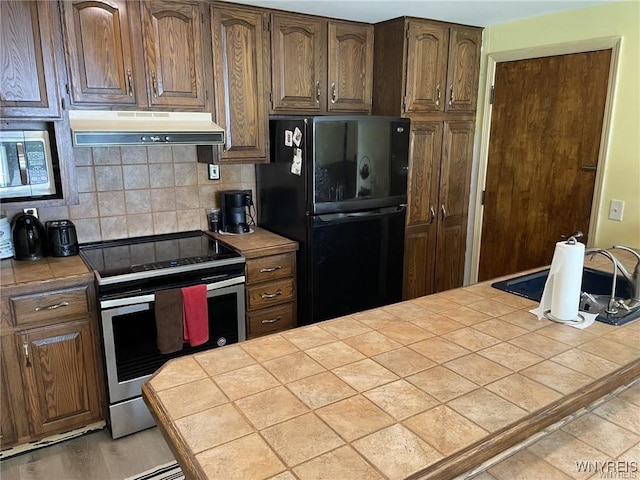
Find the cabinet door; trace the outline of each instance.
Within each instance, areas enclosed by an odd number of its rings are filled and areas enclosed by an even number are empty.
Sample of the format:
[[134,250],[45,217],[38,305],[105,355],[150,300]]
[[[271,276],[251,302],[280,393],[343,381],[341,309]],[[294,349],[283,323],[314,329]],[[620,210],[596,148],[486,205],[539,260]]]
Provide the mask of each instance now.
[[130,20],[131,13],[138,13],[135,3],[122,0],[96,1],[79,1],[63,3],[64,14],[65,43],[70,79],[70,95],[72,104],[96,104],[137,105],[138,94],[134,81],[136,75],[143,74],[135,68],[132,50]]
[[440,169],[439,215],[437,242],[436,291],[441,291],[462,286],[463,282],[470,181],[473,147],[473,138],[474,126],[473,121],[449,121],[444,123],[443,146],[443,151]]
[[148,103],[153,106],[185,107],[204,108],[206,99],[204,73],[202,19],[201,5],[197,2],[177,2],[148,0],[143,2],[142,20],[147,81]]
[[[17,442],[18,436],[16,426],[13,420],[16,418],[9,395],[9,382],[7,376],[7,368],[5,364],[4,358],[0,355],[0,381],[0,402],[2,414],[0,417],[0,447],[4,448]],[[4,344],[3,348],[7,346]]]
[[328,21],[328,95],[327,110],[339,112],[370,112],[371,108],[373,76],[373,26],[344,22]]
[[408,21],[408,37],[407,64],[404,109],[406,113],[430,112],[443,111],[446,92],[446,71],[448,44],[448,28],[442,26],[420,21]]
[[213,6],[212,5],[212,32],[216,113],[216,120],[225,130],[225,144],[221,156],[222,160],[267,159],[267,137],[268,123],[265,81],[265,64],[268,53],[263,48],[269,43],[265,34],[263,14],[233,8]]
[[299,110],[312,113],[322,111],[326,96],[326,89],[324,84],[325,72],[323,65],[326,60],[321,53],[326,42],[324,33],[326,24],[324,20],[301,16],[273,14],[271,23],[272,73],[272,111]]
[[407,210],[406,222],[403,297],[408,299],[434,293],[436,240],[437,236],[437,221],[439,169],[442,147],[442,122],[412,122],[411,126]]
[[446,111],[475,111],[477,107],[477,93],[479,76],[480,56],[482,34],[480,29],[458,27],[452,27],[450,32],[448,69],[447,76],[447,90]]
[[2,117],[59,117],[59,101],[54,57],[53,18],[56,4],[49,2],[0,1],[0,16],[2,23],[0,30],[0,64],[2,68],[2,75],[0,79],[0,108]]
[[26,330],[16,334],[18,345],[21,350],[23,367],[22,372],[30,422],[33,435],[39,436],[45,434],[62,431],[88,424],[100,418],[99,391],[90,322],[82,321]]

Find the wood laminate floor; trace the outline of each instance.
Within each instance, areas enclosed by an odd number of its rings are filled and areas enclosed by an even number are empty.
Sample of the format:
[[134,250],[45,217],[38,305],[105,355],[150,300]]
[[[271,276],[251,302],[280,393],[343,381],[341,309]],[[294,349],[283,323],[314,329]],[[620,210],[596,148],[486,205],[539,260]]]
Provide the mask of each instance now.
[[0,464],[0,480],[121,480],[159,465],[172,461],[174,457],[158,429],[155,427],[117,440],[112,440],[109,429],[104,429],[37,450],[25,453],[3,460]]

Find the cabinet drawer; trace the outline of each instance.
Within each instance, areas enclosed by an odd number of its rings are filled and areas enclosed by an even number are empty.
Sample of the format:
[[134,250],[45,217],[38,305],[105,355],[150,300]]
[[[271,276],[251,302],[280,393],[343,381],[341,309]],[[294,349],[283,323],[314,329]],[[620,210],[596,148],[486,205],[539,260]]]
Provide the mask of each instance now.
[[11,298],[10,302],[14,315],[15,325],[21,325],[50,320],[58,318],[65,318],[88,315],[92,310],[90,302],[89,287],[85,285],[80,287],[51,292],[30,294]]
[[295,265],[295,253],[287,253],[285,254],[273,255],[255,259],[247,260],[246,264],[247,275],[246,284],[252,284],[267,281],[294,275]]
[[250,338],[279,330],[291,328],[294,326],[294,303],[292,302],[283,305],[259,310],[255,312],[247,314],[247,321],[248,335]]
[[294,283],[293,278],[290,278],[249,287],[246,288],[248,303],[248,310],[253,310],[259,308],[267,307],[271,305],[279,304],[291,301],[293,298]]

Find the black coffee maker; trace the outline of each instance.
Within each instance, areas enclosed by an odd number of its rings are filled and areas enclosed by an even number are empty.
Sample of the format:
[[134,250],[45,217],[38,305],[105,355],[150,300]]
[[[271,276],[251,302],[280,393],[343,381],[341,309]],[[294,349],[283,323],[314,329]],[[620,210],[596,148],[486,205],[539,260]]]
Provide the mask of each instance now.
[[239,234],[250,233],[250,228],[247,222],[247,209],[253,204],[251,190],[231,190],[220,192],[221,222],[221,231],[228,233]]

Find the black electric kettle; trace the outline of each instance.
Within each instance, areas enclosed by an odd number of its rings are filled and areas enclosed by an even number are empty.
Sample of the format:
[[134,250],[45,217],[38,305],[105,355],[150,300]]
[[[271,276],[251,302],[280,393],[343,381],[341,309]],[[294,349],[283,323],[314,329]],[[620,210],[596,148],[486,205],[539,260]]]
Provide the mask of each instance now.
[[12,220],[12,237],[14,248],[14,256],[15,260],[37,260],[46,256],[46,235],[45,230],[42,224],[35,216],[24,213],[18,213]]

